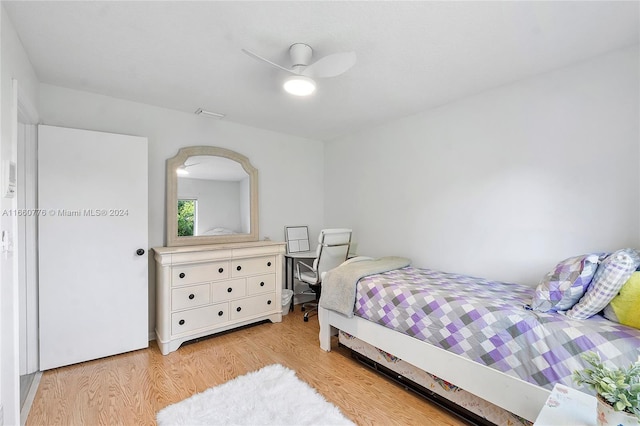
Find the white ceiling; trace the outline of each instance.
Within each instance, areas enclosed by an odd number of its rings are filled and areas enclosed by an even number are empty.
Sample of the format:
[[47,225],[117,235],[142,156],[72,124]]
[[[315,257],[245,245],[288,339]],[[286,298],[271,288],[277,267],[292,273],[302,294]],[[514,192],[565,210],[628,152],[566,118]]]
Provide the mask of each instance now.
[[[192,113],[199,107],[226,114],[225,120],[324,141],[387,121],[408,115],[523,78],[568,65],[611,50],[639,43],[639,2],[589,2],[332,2],[224,2],[220,1],[126,2],[15,2],[2,2],[20,37],[41,82],[112,96]],[[287,48],[296,41],[312,45],[318,58],[333,52],[355,50],[359,60],[347,74],[319,81],[317,94],[309,98],[296,98],[281,91],[280,84],[286,73],[249,57],[239,49],[246,48],[287,67]]]

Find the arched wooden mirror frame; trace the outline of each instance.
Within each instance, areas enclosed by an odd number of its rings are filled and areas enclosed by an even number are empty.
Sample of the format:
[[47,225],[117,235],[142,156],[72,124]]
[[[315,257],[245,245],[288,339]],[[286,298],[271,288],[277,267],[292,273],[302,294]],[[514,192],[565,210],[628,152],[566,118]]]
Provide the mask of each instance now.
[[[167,246],[205,245],[212,244],[259,241],[258,221],[258,171],[252,165],[247,157],[234,151],[224,148],[209,146],[191,146],[180,149],[176,155],[166,161],[166,230]],[[177,192],[178,186],[177,169],[184,164],[188,157],[208,155],[226,158],[238,162],[249,176],[250,228],[249,233],[225,235],[178,236],[178,196]]]

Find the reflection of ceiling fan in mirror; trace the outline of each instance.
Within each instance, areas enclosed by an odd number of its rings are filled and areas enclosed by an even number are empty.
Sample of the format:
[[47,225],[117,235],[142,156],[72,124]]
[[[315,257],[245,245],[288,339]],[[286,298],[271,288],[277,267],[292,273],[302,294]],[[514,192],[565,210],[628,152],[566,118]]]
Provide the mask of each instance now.
[[176,168],[176,173],[178,177],[186,179],[198,179],[222,181],[230,181],[234,182],[241,181],[248,178],[248,175],[240,163],[227,158],[217,156],[205,155],[191,156]]
[[185,164],[181,165],[177,168],[176,173],[180,176],[184,176],[189,175],[189,171],[187,169],[190,167],[200,164],[201,163],[193,163],[191,164]]

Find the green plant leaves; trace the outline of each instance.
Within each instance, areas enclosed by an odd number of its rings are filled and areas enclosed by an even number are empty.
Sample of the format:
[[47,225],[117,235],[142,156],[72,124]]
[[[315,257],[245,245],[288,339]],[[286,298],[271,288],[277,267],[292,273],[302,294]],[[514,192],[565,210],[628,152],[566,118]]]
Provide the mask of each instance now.
[[586,368],[582,370],[577,370],[573,372],[573,379],[576,384],[581,385],[587,385],[608,402],[618,411],[625,411],[636,415],[640,421],[640,361],[633,364],[628,368],[621,367],[612,369],[604,365],[601,360],[600,355],[594,352],[589,352],[582,355],[582,358],[593,368]]

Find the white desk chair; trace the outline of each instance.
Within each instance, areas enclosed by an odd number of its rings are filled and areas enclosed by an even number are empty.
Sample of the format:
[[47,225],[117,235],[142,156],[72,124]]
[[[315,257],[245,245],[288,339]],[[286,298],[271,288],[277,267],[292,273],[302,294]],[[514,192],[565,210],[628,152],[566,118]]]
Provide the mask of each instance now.
[[316,303],[303,303],[302,310],[304,311],[311,307],[310,311],[305,313],[304,318],[304,322],[308,321],[309,313],[316,311],[321,289],[321,280],[324,273],[338,266],[347,260],[351,241],[352,229],[325,229],[320,232],[318,239],[318,246],[316,250],[316,257],[311,266],[301,262],[297,262],[296,267],[296,278],[310,286],[311,290],[303,293],[313,293],[316,297]]

